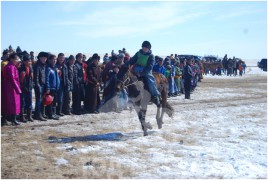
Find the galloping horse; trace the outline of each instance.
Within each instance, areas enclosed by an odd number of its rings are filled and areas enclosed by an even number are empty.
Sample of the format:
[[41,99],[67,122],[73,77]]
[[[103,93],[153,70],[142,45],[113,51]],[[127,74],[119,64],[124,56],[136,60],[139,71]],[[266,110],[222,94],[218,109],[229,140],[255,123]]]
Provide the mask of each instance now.
[[[129,97],[129,100],[133,103],[134,107],[135,110],[139,118],[144,133],[144,137],[148,135],[147,129],[152,129],[152,127],[150,123],[145,121],[147,107],[151,99],[151,96],[146,87],[146,85],[144,88],[144,83],[138,79],[130,69],[125,67],[122,67],[117,75],[118,79],[115,86],[117,92],[123,89],[123,88],[127,88]],[[167,101],[168,93],[168,82],[166,78],[162,74],[154,73],[154,77],[155,77],[158,90],[160,92],[161,96],[161,104],[157,109],[156,117],[157,123],[159,129],[162,128],[163,121],[163,117],[165,112],[167,113],[169,117],[173,117],[174,110],[171,106]],[[161,110],[161,114],[160,113]]]

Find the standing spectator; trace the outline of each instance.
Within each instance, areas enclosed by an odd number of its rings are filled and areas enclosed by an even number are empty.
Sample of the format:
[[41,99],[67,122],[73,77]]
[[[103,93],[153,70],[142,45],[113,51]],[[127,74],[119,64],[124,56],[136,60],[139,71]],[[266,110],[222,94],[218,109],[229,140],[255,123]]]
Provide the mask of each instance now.
[[34,75],[33,76],[35,96],[36,101],[35,106],[34,119],[44,121],[46,121],[45,117],[45,108],[42,102],[42,97],[44,94],[45,83],[46,79],[46,75],[45,71],[47,58],[48,54],[44,52],[40,52],[37,57],[38,59],[33,68]]
[[160,73],[164,75],[165,75],[166,70],[164,66],[163,65],[163,58],[161,57],[159,57],[157,61],[157,65],[156,63],[153,67],[153,72]]
[[192,59],[191,62],[192,62],[191,65],[192,73],[193,71],[192,78],[192,86],[191,91],[194,91],[197,85],[198,79],[196,75],[197,75],[197,65],[194,61],[194,59]]
[[185,95],[185,99],[190,99],[191,83],[193,73],[191,67],[191,59],[189,59],[191,58],[187,59],[186,64],[184,68],[183,76],[184,78],[184,83]]
[[184,75],[183,77],[184,72],[184,68],[186,65],[186,59],[185,58],[181,60],[180,63],[180,69],[182,73],[181,84],[181,93],[184,94],[185,93],[184,82]]
[[242,62],[243,72],[245,75],[246,67],[247,67],[245,61],[243,64]]
[[92,113],[98,113],[98,108],[100,104],[100,98],[99,89],[101,81],[101,73],[100,68],[98,65],[98,63],[100,59],[100,57],[95,53],[92,57],[92,62],[89,66],[87,72],[88,81],[89,91],[90,96],[89,97],[89,112]]
[[111,61],[110,60],[108,56],[108,54],[107,52],[103,58],[103,62],[107,63],[107,62]]
[[166,65],[165,76],[168,81],[169,86],[168,91],[169,89],[168,96],[169,97],[170,97],[172,93],[172,91],[175,89],[172,89],[171,84],[171,67],[168,63],[167,67]]
[[243,63],[239,64],[239,74],[242,78],[243,70]]
[[20,47],[21,46],[17,46],[17,47],[16,51],[17,55],[21,53],[22,53],[22,51]]
[[68,79],[70,83],[69,89],[66,91],[65,89],[64,93],[63,108],[63,113],[67,115],[72,115],[71,110],[70,104],[72,97],[73,85],[74,69],[74,65],[75,59],[73,55],[70,55],[68,59],[67,67],[68,71]]
[[62,112],[63,103],[64,99],[64,94],[66,94],[70,89],[70,83],[68,76],[68,69],[65,63],[65,57],[63,53],[59,53],[58,55],[56,67],[58,69],[59,73],[60,83],[60,87],[58,91],[57,92],[57,103],[56,114],[60,116],[64,116],[64,114]]
[[2,57],[1,58],[2,61],[6,61],[8,59],[9,55],[9,54],[8,50],[4,50],[3,53]]
[[48,94],[52,96],[53,97],[53,101],[52,104],[49,105],[45,108],[47,108],[48,116],[49,119],[59,120],[59,118],[56,114],[57,93],[60,87],[60,80],[58,72],[58,70],[55,65],[57,60],[55,55],[50,55],[48,59],[48,65],[46,68],[46,84],[45,88],[46,90],[46,94]]
[[[88,110],[88,94],[86,93],[88,88],[87,83],[87,72],[86,74],[87,70],[88,64],[92,63],[89,61],[91,61],[90,59],[92,58],[89,58],[87,62],[86,59],[82,61],[83,74],[84,82],[84,88],[83,92],[84,92],[82,99],[85,111],[87,108]],[[86,58],[85,54],[83,58]]]
[[178,90],[177,94],[174,95],[179,95],[180,97],[181,93],[181,83],[182,73],[179,62],[178,61],[175,65],[175,75],[174,80]]
[[[3,84],[4,80],[3,79],[3,70],[5,66],[9,63],[9,57],[8,59],[9,53],[7,50],[7,54],[3,52],[3,55],[4,58],[2,59],[1,66],[1,97],[4,97],[3,88],[4,87]],[[1,126],[6,125],[7,125],[7,117],[3,112],[3,106],[4,102],[3,99],[5,98],[1,98],[1,105],[2,103],[1,110]],[[6,57],[5,58],[4,56],[8,56]]]
[[10,44],[9,48],[8,52],[9,50],[9,54],[15,53],[15,52],[12,46]]
[[9,63],[4,67],[3,72],[3,92],[4,96],[2,96],[4,104],[3,109],[3,114],[7,115],[11,121],[13,126],[14,125],[19,125],[19,124],[16,119],[16,115],[20,114],[20,97],[21,91],[19,81],[19,73],[16,67],[17,62],[18,64],[19,59],[18,55],[16,53],[12,53],[9,57]]
[[35,62],[35,58],[34,53],[32,50],[30,53],[30,58],[32,62],[32,66]]
[[84,96],[84,83],[85,83],[84,79],[83,70],[82,57],[82,53],[78,53],[76,56],[76,61],[74,65],[74,71],[73,88],[73,92],[72,96],[73,106],[72,104],[73,110],[73,114],[80,115],[81,113],[81,101],[83,100]]
[[[33,80],[33,68],[32,70],[30,55],[24,55],[23,59],[23,63],[19,70],[20,75],[21,91],[22,89],[21,98],[21,106],[20,121],[23,122],[27,122],[27,120],[32,121],[33,121],[32,116],[32,98]],[[27,111],[27,119],[25,119],[23,115],[25,108]]]

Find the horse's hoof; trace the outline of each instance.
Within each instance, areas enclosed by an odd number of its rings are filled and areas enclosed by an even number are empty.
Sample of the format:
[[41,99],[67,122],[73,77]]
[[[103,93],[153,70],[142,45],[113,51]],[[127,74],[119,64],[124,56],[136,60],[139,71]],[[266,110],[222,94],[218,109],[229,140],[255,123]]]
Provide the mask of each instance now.
[[158,129],[161,129],[162,127],[162,125],[158,125]]
[[144,136],[148,136],[148,132],[144,132]]

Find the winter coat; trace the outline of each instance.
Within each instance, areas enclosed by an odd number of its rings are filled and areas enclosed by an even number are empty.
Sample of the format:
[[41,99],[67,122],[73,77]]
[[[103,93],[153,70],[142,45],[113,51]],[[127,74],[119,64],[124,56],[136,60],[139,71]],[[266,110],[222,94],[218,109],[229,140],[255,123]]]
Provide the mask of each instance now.
[[45,69],[46,71],[46,65],[41,63],[42,62],[38,61],[34,64],[33,70],[34,74],[33,75],[33,79],[35,88],[40,89],[40,87],[45,86],[46,80],[46,74]]
[[67,66],[68,72],[68,78],[70,83],[70,87],[69,91],[73,91],[73,87],[74,73],[74,65],[72,66],[67,65],[69,66]]
[[88,84],[91,86],[96,86],[98,82],[99,84],[101,81],[101,72],[100,67],[95,65],[95,63],[94,65],[93,63],[89,65],[87,70]]
[[[125,66],[132,65],[134,65],[135,63],[134,71],[136,67],[136,69],[140,69],[138,73],[141,75],[139,76],[144,76],[152,72],[152,69],[155,63],[155,60],[154,55],[153,55],[151,50],[148,51],[150,52],[144,53],[141,48],[141,50],[134,55],[128,62],[126,62]],[[137,63],[139,60],[139,54],[142,54],[144,56],[148,56],[148,60],[145,66],[138,65]]]
[[3,84],[3,88],[2,86],[3,94],[5,96],[0,97],[4,99],[3,100],[2,102],[5,104],[2,104],[3,108],[2,109],[2,113],[6,115],[12,115],[19,114],[20,112],[20,95],[22,92],[20,88],[19,78],[19,74],[18,70],[12,62],[10,62],[4,67],[3,72],[3,80],[2,78]]
[[58,64],[56,64],[56,68],[60,71],[59,72],[60,83],[63,83],[60,85],[63,85],[64,91],[70,91],[71,82],[68,77],[69,73],[68,74],[68,69],[67,65],[63,64],[62,66]]
[[46,69],[46,82],[45,89],[48,90],[59,90],[60,84],[60,79],[58,73],[58,69],[55,67],[47,66]]
[[27,76],[27,69],[23,64],[19,69],[19,74],[21,82],[21,88],[22,92],[28,92],[32,91],[33,87],[33,70],[31,65],[29,68],[29,73]]
[[160,73],[164,75],[165,75],[165,71],[166,71],[165,67],[162,65],[160,68],[158,64],[155,64],[153,67],[153,72]]
[[182,72],[180,68],[180,67],[175,66],[175,78],[181,78],[182,76]]
[[89,65],[87,70],[88,84],[88,88],[89,86],[88,92],[90,96],[88,98],[88,107],[90,112],[94,112],[100,104],[100,99],[99,86],[96,84],[101,82],[101,74],[100,67],[92,63],[92,64]]
[[81,86],[81,84],[84,84],[85,83],[84,79],[83,70],[82,64],[78,63],[80,62],[75,62],[74,67],[73,85],[73,92],[78,91],[79,91],[79,90]]
[[190,65],[186,65],[184,68],[183,76],[185,81],[191,81],[191,80],[193,76],[192,67],[191,69]]

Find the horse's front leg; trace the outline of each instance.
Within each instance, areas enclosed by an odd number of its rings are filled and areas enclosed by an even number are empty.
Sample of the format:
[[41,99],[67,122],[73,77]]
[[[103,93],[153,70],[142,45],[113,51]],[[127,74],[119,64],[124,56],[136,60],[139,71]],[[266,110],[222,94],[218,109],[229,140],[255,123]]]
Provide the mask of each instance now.
[[134,107],[138,115],[138,117],[140,121],[142,127],[143,133],[144,131],[144,136],[147,136],[148,134],[147,130],[150,129],[152,129],[152,127],[150,123],[148,122],[147,124],[145,120],[147,108],[148,107],[144,108],[144,107],[142,108],[135,103],[135,106]]
[[[162,117],[163,111],[164,108],[160,108],[162,107],[160,106],[161,107],[157,107],[157,112],[156,117],[158,128],[161,129],[162,127],[162,122],[161,117]],[[162,109],[162,112],[160,116],[160,113],[161,109]]]

